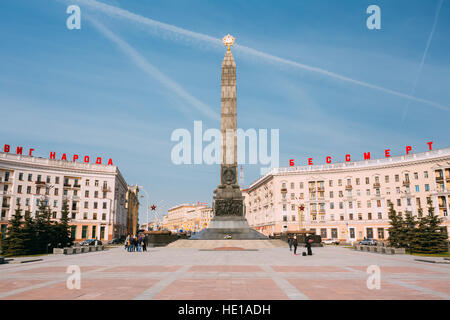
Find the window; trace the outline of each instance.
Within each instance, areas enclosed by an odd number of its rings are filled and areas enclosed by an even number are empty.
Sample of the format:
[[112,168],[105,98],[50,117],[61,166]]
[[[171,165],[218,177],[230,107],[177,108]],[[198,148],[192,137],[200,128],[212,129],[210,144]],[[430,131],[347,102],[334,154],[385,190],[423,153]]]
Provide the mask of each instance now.
[[365,180],[366,184],[370,184],[370,180],[369,177],[366,177]]
[[16,198],[16,205],[20,205],[21,199],[22,198]]
[[52,214],[53,219],[56,219],[57,217],[57,212],[55,211],[53,211]]
[[351,200],[349,203],[349,208],[352,209],[353,207],[353,203]]
[[86,202],[88,201],[84,202],[84,208],[87,209],[88,209],[88,202]]
[[330,209],[334,209],[334,202],[330,202]]
[[87,186],[89,186],[89,179],[86,179],[85,184]]
[[46,178],[46,182],[48,183],[52,182],[50,180],[50,176],[47,176]]
[[343,191],[339,191],[339,197],[343,197]]
[[355,237],[355,229],[353,228],[349,228],[350,234],[350,238],[354,239]]
[[397,199],[397,206],[401,206],[401,200],[399,199]]
[[74,212],[72,212],[72,219],[76,219],[76,213]]
[[411,198],[407,198],[407,205],[410,206],[411,204]]
[[19,173],[19,181],[23,181],[23,173]]
[[315,221],[317,220],[317,215],[316,214],[312,214],[312,220]]
[[333,221],[334,221],[334,216],[332,213],[330,216],[330,220]]
[[26,203],[25,201],[26,206],[29,206],[30,204],[30,198],[26,198]]
[[378,239],[384,239],[384,228],[379,228],[377,229],[378,233]]
[[98,198],[98,191],[95,191],[94,194],[94,198]]
[[372,214],[370,211],[368,214],[368,220],[372,220]]
[[283,211],[284,211],[288,210],[286,208],[286,204],[283,204]]
[[93,220],[97,220],[97,213],[93,213]]
[[[295,210],[295,206],[293,203],[291,206],[291,211],[294,211]],[[106,203],[103,203],[103,209],[106,209]]]
[[[290,187],[292,189],[294,189],[294,184],[295,183],[291,182]],[[105,184],[107,183],[105,181],[104,183],[104,188],[106,188]]]
[[343,202],[339,202],[339,209],[343,209]]
[[88,219],[88,213],[84,212],[86,213],[83,213],[83,219]]
[[357,201],[357,208],[361,208],[361,201]]
[[360,185],[360,178],[356,178],[356,185]]
[[303,189],[304,185],[303,186],[303,182],[300,182],[300,189]]
[[294,200],[295,198],[295,194],[293,193],[291,193],[291,200]]
[[36,194],[40,195],[38,194],[40,194],[40,190],[41,188],[40,187],[36,187]]
[[28,174],[28,181],[32,181],[32,174]]
[[332,228],[331,231],[331,237],[334,238],[338,238],[338,233],[337,228]]
[[349,220],[353,220],[353,215],[351,212],[349,215]]
[[88,226],[82,226],[82,234],[81,238],[84,239],[88,238],[87,237]]
[[294,215],[292,215],[292,221],[296,221],[296,216]]
[[334,196],[333,191],[330,191],[330,198],[333,198]]
[[31,194],[31,186],[27,186],[27,194]]
[[[103,209],[107,209],[107,202],[103,202]],[[295,210],[295,205],[293,205],[293,210]]]
[[342,186],[342,179],[338,179],[338,186]]
[[382,214],[380,211],[378,214],[378,219],[382,220]]
[[395,182],[399,182],[399,175],[395,175]]
[[18,185],[17,193],[18,191],[18,193],[22,193],[22,185]]
[[55,184],[59,184],[60,178],[59,177],[55,177]]
[[419,192],[419,185],[415,185],[415,192]]
[[300,193],[300,197],[299,195],[300,199],[304,199],[304,193]]
[[58,203],[58,200],[54,200],[53,207],[57,207]]
[[424,171],[424,178],[428,178],[428,171]]
[[77,196],[78,194],[78,190],[74,190],[73,193],[74,196]]
[[341,222],[342,221],[344,220],[344,216],[342,214],[340,217]]
[[97,209],[98,207],[98,203],[96,202],[94,202],[94,209]]
[[369,196],[370,196],[370,189],[366,189],[366,195]]
[[358,220],[363,220],[362,213],[359,213],[358,216]]
[[41,180],[42,176],[40,175],[37,176],[37,181],[40,182],[41,182]]
[[367,238],[373,238],[373,229],[371,228],[367,228],[366,230],[366,234]]
[[66,196],[68,195],[68,190],[66,189],[63,190],[63,195]]
[[421,207],[421,203],[420,198],[416,198],[416,203],[417,207]]
[[285,214],[283,217],[283,221],[286,222],[287,221],[287,217]]
[[97,187],[99,183],[99,181],[97,180],[95,180],[95,186]]
[[381,207],[381,200],[377,200],[377,207]]
[[323,228],[321,230],[320,228],[321,237],[322,239],[327,238],[327,229]]
[[429,191],[430,190],[429,185],[430,184],[425,184],[425,191]]
[[333,187],[333,180],[329,180],[329,187]]
[[361,196],[361,190],[359,189],[357,189],[357,195],[358,197]]
[[367,208],[371,208],[371,200],[367,200]]
[[58,196],[59,191],[58,188],[55,188],[54,191],[54,195],[57,196]]
[[102,216],[102,220],[106,220],[106,213],[103,213]]
[[416,172],[414,172],[414,179],[418,179],[418,173]]
[[107,192],[103,192],[103,198],[106,199],[107,197]]

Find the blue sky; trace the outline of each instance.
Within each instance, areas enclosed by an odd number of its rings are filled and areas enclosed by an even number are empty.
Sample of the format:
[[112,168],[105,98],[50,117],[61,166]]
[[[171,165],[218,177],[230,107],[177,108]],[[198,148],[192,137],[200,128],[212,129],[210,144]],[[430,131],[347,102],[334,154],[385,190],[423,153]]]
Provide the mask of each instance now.
[[[162,0],[158,1],[104,0],[103,3],[152,20],[219,39],[230,32],[236,39],[236,44],[293,62],[322,69],[351,79],[424,100],[410,99],[391,93],[254,55],[248,50],[236,47],[232,49],[237,66],[238,98],[238,128],[280,129],[280,166],[287,166],[290,158],[303,166],[311,156],[315,163],[323,163],[329,154],[335,163],[343,161],[346,153],[352,154],[352,160],[361,160],[364,152],[370,151],[373,157],[383,157],[386,147],[395,155],[404,154],[405,146],[412,145],[415,152],[427,151],[427,141],[434,141],[434,148],[450,147],[450,41],[450,0],[443,1],[423,66],[421,62],[441,0],[373,1],[254,1]],[[193,132],[193,120],[202,120],[204,128],[218,128],[221,123],[200,110],[208,108],[220,113],[220,67],[225,51],[224,46],[123,17],[93,7],[94,1],[6,0],[0,3],[0,106],[1,110],[0,143],[36,148],[35,155],[48,157],[49,152],[111,157],[129,184],[143,185],[150,193],[150,204],[164,200],[165,209],[179,203],[200,201],[211,203],[213,192],[219,182],[218,165],[173,165],[170,156],[173,145],[170,136],[174,129],[185,128]],[[81,30],[68,30],[66,7],[71,4],[79,4],[82,14]],[[368,30],[366,8],[374,3],[381,8],[381,30]],[[246,186],[259,177],[260,165],[244,165]],[[127,51],[98,28],[99,24],[131,49]],[[144,205],[141,209],[141,221],[145,222]]]

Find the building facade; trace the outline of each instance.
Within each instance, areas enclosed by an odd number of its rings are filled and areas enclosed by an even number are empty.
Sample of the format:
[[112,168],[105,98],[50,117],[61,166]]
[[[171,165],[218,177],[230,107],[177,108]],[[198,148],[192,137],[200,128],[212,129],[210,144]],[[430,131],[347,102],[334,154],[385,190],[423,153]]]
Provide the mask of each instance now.
[[388,238],[389,219],[388,215],[390,203],[394,204],[394,209],[399,213],[411,212],[417,216],[421,207],[424,215],[428,213],[427,203],[430,199],[437,215],[444,219],[443,224],[449,233],[450,220],[448,215],[450,195],[450,148],[426,152],[379,159],[331,164],[276,168],[252,184],[245,192],[245,213],[250,226],[266,235],[288,231],[297,231],[301,229],[312,230],[326,239],[334,238],[349,242],[369,238],[384,240]]
[[6,153],[0,153],[0,199],[1,209],[0,222],[2,234],[6,231],[7,224],[14,214],[19,204],[23,211],[29,211],[33,218],[41,201],[45,201],[52,213],[52,218],[56,220],[60,219],[63,202],[68,201],[71,230],[76,240],[95,238],[102,240],[108,240],[126,235],[127,229],[127,217],[126,198],[128,187],[117,166],[85,163],[57,160]]
[[208,227],[209,223],[212,218],[213,213],[211,208],[205,203],[198,203],[196,204],[184,204],[178,205],[169,209],[167,215],[163,217],[163,223],[162,228],[174,232],[181,231],[179,230],[194,232],[198,232]]
[[139,220],[138,222],[139,210],[139,189],[137,185],[135,186],[129,186],[126,195],[127,220],[127,234],[136,235],[138,230],[138,226]]

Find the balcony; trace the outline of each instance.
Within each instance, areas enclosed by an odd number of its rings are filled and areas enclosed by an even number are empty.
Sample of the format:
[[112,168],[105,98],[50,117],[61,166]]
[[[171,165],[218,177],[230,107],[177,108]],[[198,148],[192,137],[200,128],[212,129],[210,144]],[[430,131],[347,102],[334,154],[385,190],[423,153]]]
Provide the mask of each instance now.
[[410,186],[410,181],[408,180],[404,180],[403,182],[403,186],[408,187]]
[[287,188],[281,188],[281,193],[287,193]]
[[373,185],[373,188],[380,188],[380,183],[379,182],[375,182]]
[[318,192],[324,192],[324,187],[318,187]]
[[81,185],[79,184],[74,184],[73,187],[76,188],[81,188]]
[[444,179],[444,177],[442,176],[436,176],[436,181],[442,182]]
[[72,185],[67,183],[63,183],[65,184],[62,186],[67,187],[69,188],[73,186]]
[[35,184],[38,185],[45,186],[46,184],[46,182],[44,181],[35,181]]
[[348,190],[352,190],[352,185],[346,185],[345,189]]
[[3,203],[2,206],[4,208],[9,208],[10,206],[11,205],[7,203]]

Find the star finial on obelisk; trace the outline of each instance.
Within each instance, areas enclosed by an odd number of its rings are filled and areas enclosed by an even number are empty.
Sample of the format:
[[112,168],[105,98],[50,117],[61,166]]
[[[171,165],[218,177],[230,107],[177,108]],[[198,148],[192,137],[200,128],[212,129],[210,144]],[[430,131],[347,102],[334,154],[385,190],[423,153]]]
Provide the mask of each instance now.
[[222,40],[223,43],[226,47],[227,45],[227,50],[230,51],[230,46],[232,46],[234,44],[235,40],[235,38],[229,34],[227,34]]

